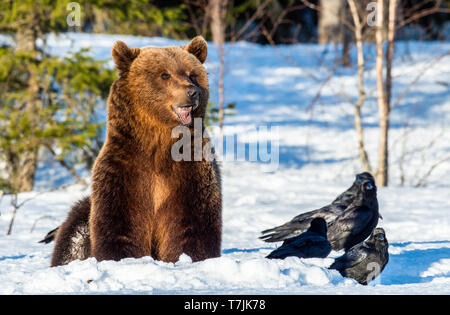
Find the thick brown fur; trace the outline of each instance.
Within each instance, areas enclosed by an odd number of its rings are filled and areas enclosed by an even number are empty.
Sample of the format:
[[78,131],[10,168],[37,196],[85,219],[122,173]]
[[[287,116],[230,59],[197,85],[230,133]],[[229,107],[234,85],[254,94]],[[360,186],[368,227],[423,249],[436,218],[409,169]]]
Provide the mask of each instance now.
[[78,257],[74,259],[87,259],[90,255],[89,226],[90,197],[87,197],[75,203],[68,215],[68,216],[61,226],[57,229],[55,238],[56,242],[51,261],[51,266],[61,265],[66,264],[73,260],[73,257]]
[[[157,48],[159,47],[129,48],[124,42],[117,42],[113,48],[112,55],[119,73],[119,79],[112,85],[108,102],[107,134],[105,143],[94,165],[90,203],[81,201],[88,211],[80,212],[77,206],[72,209],[66,221],[58,230],[51,266],[69,263],[66,254],[60,254],[70,252],[70,234],[77,222],[73,217],[84,216],[82,221],[88,219],[90,255],[99,260],[118,260],[129,257],[151,256],[155,259],[174,263],[183,252],[196,261],[220,256],[221,240],[221,215],[222,207],[221,196],[220,173],[215,161],[174,161],[171,155],[172,145],[180,139],[171,137],[173,128],[182,125],[188,127],[194,133],[192,124],[182,120],[174,112],[174,107],[191,103],[185,91],[194,87],[199,93],[199,107],[192,107],[191,118],[204,118],[209,94],[208,80],[203,64],[207,54],[206,42],[200,37],[196,37],[186,46]],[[88,258],[82,255],[71,257],[71,260]],[[208,139],[203,139],[203,146],[210,145]]]

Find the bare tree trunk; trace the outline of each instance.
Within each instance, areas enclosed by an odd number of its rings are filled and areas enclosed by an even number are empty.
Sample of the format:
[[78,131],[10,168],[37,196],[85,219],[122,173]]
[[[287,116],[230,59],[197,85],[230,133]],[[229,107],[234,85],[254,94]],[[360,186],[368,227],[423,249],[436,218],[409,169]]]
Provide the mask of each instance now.
[[[20,165],[18,175],[18,181],[17,192],[24,192],[33,190],[34,180],[34,176],[37,168],[38,156],[38,140],[32,134],[27,140],[27,146],[22,154],[20,154],[18,161]],[[28,68],[29,75],[28,82],[28,92],[26,105],[24,111],[30,120],[31,128],[34,131],[39,121],[39,91],[37,67],[32,61]],[[17,38],[17,50],[30,54],[32,57],[37,59],[38,55],[38,51],[36,45],[36,40],[38,37],[38,30],[33,27],[18,31]]]
[[338,43],[342,41],[342,36],[341,31],[343,30],[341,27],[342,21],[341,23],[342,10],[345,6],[345,0],[321,0],[320,3],[321,10],[319,16],[319,42],[322,43],[331,42]]
[[219,57],[219,80],[218,85],[219,107],[219,128],[220,132],[219,137],[219,156],[221,156],[223,152],[224,132],[223,134],[224,114],[224,72],[225,61],[224,50],[224,43],[218,45]]
[[377,13],[376,45],[377,47],[376,63],[377,81],[378,104],[380,135],[378,153],[378,164],[376,178],[378,186],[388,186],[388,142],[389,120],[389,109],[387,101],[386,103],[385,89],[383,77],[384,60],[383,43],[384,15],[384,0],[378,0]]
[[219,106],[219,127],[220,129],[218,155],[221,156],[223,151],[223,132],[224,110],[224,77],[225,55],[225,19],[228,0],[211,0],[209,5],[209,9],[211,18],[211,27],[212,37],[217,49],[219,56],[219,73],[218,84]]
[[13,212],[8,229],[7,234],[7,235],[11,235],[13,224],[14,226],[14,223],[18,208],[19,208],[18,203],[18,194],[16,193],[12,196],[11,205],[12,205],[14,209]]
[[21,158],[22,162],[22,167],[20,173],[20,183],[19,187],[18,192],[27,192],[33,190],[35,173],[36,173],[38,158],[38,147],[28,148]]
[[386,103],[388,104],[388,108],[390,108],[391,102],[392,71],[392,62],[394,53],[395,41],[395,31],[396,27],[395,26],[397,15],[397,0],[390,0],[389,3],[388,33],[387,34],[388,39],[388,43],[386,59]]
[[358,86],[359,96],[358,101],[355,105],[354,122],[357,133],[359,149],[359,156],[362,167],[364,171],[372,172],[372,170],[364,143],[363,129],[361,119],[361,109],[366,99],[366,94],[364,88],[364,73],[365,65],[363,47],[362,30],[362,26],[355,0],[348,0],[349,5],[351,13],[355,26],[354,30],[357,49],[358,71]]
[[345,3],[345,0],[343,4],[341,7],[340,16],[341,20],[340,27],[341,38],[342,48],[342,53],[341,62],[344,67],[350,67],[351,65],[350,56],[351,42],[352,40],[348,28],[342,21],[348,20],[348,15]]
[[[3,190],[0,190],[0,204],[1,206],[1,201],[2,199],[4,194]],[[0,214],[1,216],[1,212],[0,210]],[[1,211],[1,207],[0,209]]]

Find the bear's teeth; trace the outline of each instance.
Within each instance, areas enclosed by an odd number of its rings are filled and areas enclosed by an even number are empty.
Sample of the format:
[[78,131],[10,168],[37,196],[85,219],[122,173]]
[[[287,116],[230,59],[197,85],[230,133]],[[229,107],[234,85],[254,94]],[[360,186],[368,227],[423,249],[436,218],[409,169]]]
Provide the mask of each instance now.
[[185,112],[187,113],[182,113],[180,116],[183,122],[186,123],[190,123],[191,119],[191,117],[190,112]]
[[192,107],[188,106],[190,107],[182,107],[182,110],[186,112],[190,112]]
[[192,110],[192,106],[185,106],[183,107],[179,107],[177,108],[177,112],[190,112]]

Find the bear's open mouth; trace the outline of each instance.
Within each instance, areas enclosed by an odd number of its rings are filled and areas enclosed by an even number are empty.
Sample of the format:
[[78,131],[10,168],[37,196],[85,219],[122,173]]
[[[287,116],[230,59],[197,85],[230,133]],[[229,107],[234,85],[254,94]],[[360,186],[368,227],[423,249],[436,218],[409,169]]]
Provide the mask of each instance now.
[[196,104],[187,104],[189,105],[185,105],[173,106],[173,110],[174,112],[183,124],[186,125],[190,124],[192,121],[192,112],[199,106]]

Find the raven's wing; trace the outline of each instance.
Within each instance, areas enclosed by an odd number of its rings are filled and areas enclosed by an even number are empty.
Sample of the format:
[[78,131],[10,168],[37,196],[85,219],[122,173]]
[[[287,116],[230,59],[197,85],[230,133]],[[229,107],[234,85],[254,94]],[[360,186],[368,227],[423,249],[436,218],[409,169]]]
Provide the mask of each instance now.
[[330,269],[343,270],[356,266],[369,257],[370,253],[370,249],[364,244],[358,244],[352,248],[342,256],[338,257],[330,267]]
[[[373,211],[369,211],[371,210],[365,206],[351,206],[346,209],[342,215],[329,225],[327,235],[329,241],[332,244],[344,241],[348,238],[352,236],[357,235],[361,233],[365,230],[372,220],[374,215]],[[369,231],[369,234],[373,231]]]
[[315,210],[301,214],[295,217],[290,221],[280,226],[270,229],[262,231],[263,236],[259,238],[267,242],[273,242],[282,241],[288,238],[294,237],[306,231],[310,226],[311,221],[315,218],[320,217],[322,218],[329,224],[336,220],[337,217],[343,213],[346,208],[341,205],[338,204],[334,205],[328,205],[316,210]]
[[56,228],[49,232],[47,234],[39,243],[45,243],[45,244],[49,243],[53,241],[59,228],[58,226],[57,228]]

